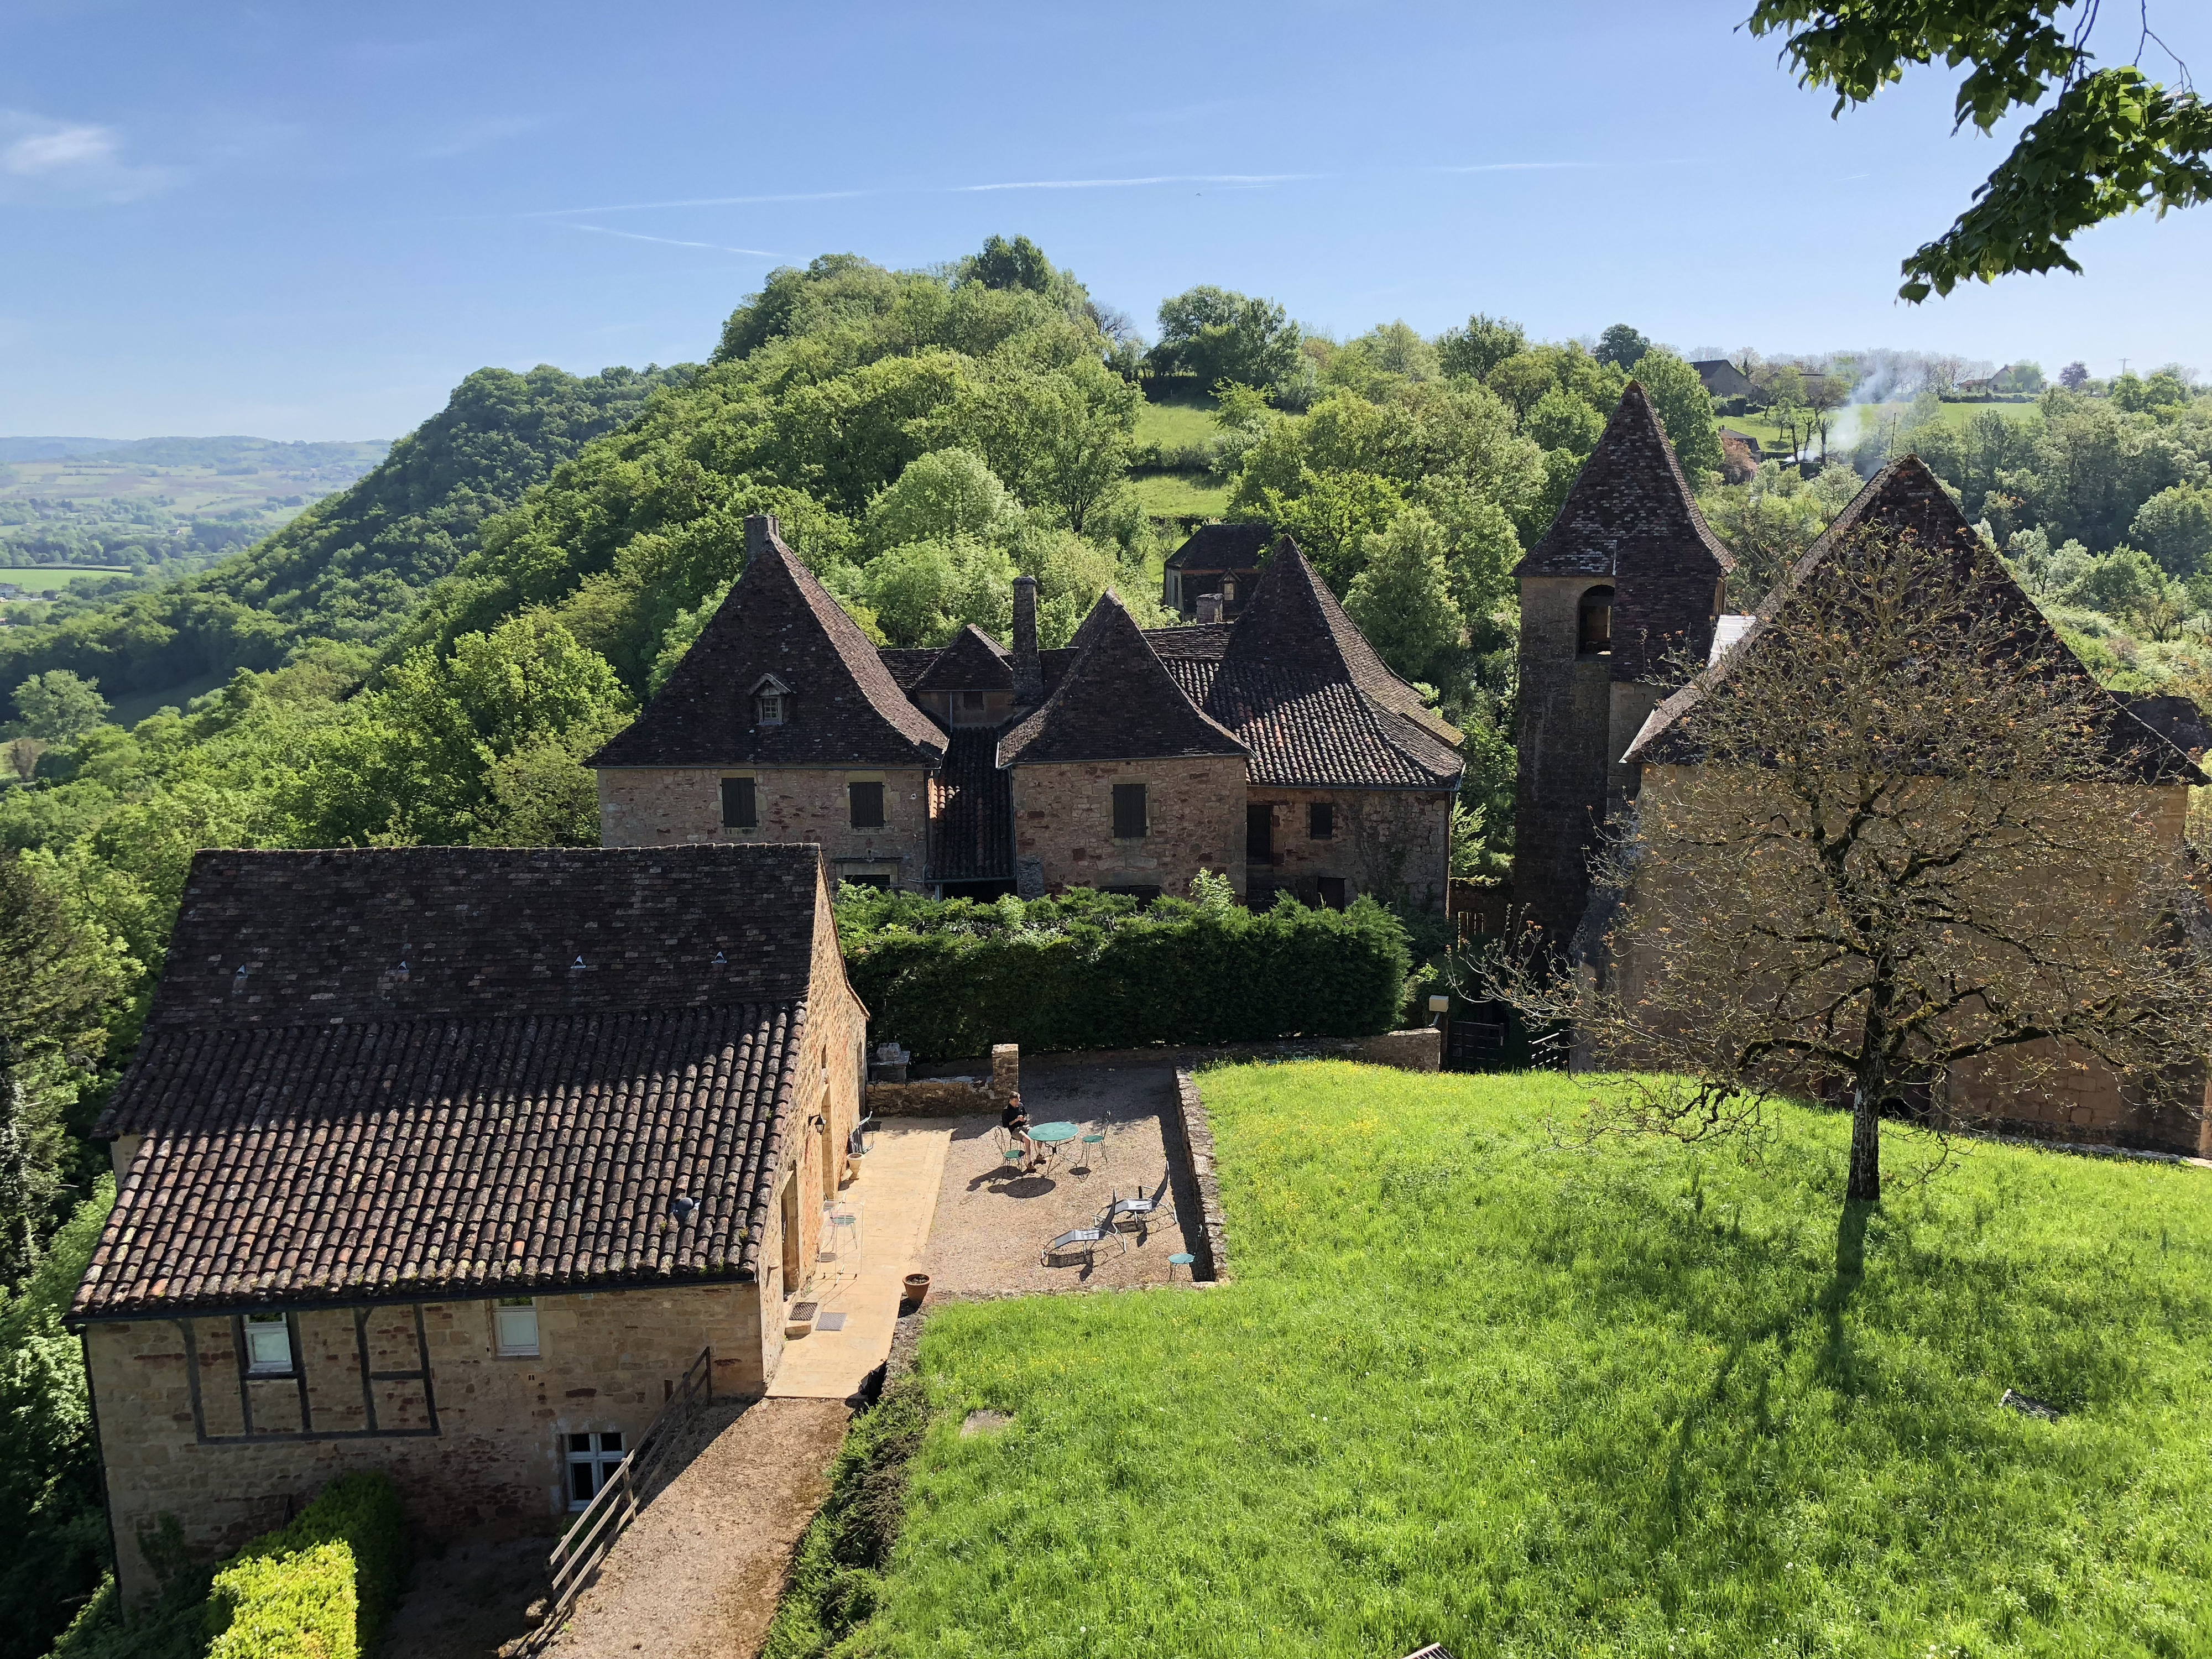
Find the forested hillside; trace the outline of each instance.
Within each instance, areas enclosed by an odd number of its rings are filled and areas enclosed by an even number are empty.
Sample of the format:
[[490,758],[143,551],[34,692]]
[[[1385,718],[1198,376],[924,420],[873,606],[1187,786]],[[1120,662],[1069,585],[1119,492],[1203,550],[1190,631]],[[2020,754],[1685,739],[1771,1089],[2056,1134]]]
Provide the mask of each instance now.
[[[651,390],[684,372],[613,369],[583,380],[544,366],[526,375],[483,369],[458,386],[446,409],[392,447],[389,456],[349,489],[321,501],[269,539],[189,579],[106,603],[58,602],[52,623],[0,633],[0,690],[11,689],[28,675],[59,668],[96,680],[109,698],[177,689],[240,668],[272,669],[310,638],[366,644],[387,634],[427,589],[472,549],[483,520],[514,503],[587,443],[628,421],[642,408]],[[147,447],[134,445],[102,453],[102,464]],[[172,449],[192,441],[158,441]]]

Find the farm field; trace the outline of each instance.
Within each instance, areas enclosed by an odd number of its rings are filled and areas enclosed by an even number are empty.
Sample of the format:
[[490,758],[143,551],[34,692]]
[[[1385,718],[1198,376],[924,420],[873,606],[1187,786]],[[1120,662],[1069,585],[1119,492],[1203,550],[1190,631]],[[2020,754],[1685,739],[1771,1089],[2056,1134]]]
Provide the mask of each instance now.
[[1162,472],[1134,475],[1131,481],[1136,497],[1147,514],[1156,518],[1218,517],[1226,513],[1231,493],[1226,486],[1217,484],[1205,472]]
[[80,576],[107,576],[128,574],[128,566],[46,565],[27,566],[0,566],[0,582],[16,586],[27,592],[56,592]]
[[[1847,451],[1863,437],[1875,429],[1877,422],[1903,421],[1913,409],[1910,402],[1852,405],[1854,424],[1846,428],[1839,417],[1831,431],[1830,448],[1838,452]],[[1949,403],[1940,405],[1940,422],[1951,427],[1962,426],[1982,411],[1993,410],[2008,419],[2025,419],[2039,414],[2037,404]],[[1774,444],[1784,441],[1778,428],[1760,414],[1717,416],[1718,424]]]
[[1177,450],[1200,452],[1219,434],[1212,415],[1216,405],[1211,396],[1194,396],[1165,402],[1145,401],[1139,410],[1134,441],[1140,448],[1151,447],[1160,452]]
[[[1846,1119],[1788,1108],[1757,1158],[1639,1141],[1565,1150],[1549,1131],[1577,1109],[1579,1083],[1559,1073],[1433,1078],[1313,1061],[1207,1072],[1235,1281],[1214,1291],[1054,1297],[948,1306],[925,1327],[917,1379],[884,1414],[914,1447],[902,1524],[884,1572],[848,1568],[826,1599],[866,1623],[848,1650],[889,1655],[1397,1656],[1439,1640],[1458,1655],[2181,1656],[2212,1640],[2212,1473],[2203,1455],[2212,1372],[2212,1171],[1982,1144],[1924,1184],[1905,1180],[1918,1148],[1887,1135],[1891,1197],[1872,1213],[1841,1214]],[[787,1603],[770,1656],[826,1651],[805,1609]],[[2000,1408],[2008,1387],[2058,1407],[2055,1421]],[[969,1412],[1010,1416],[1000,1432],[963,1437]],[[852,1504],[881,1505],[880,1485],[851,1485]]]

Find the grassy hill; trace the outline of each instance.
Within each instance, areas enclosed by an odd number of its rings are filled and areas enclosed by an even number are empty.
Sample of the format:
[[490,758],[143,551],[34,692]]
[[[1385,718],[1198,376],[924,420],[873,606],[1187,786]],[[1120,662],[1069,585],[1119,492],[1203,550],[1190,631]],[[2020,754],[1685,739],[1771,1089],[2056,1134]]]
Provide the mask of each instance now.
[[[1547,1127],[1574,1114],[1582,1085],[1560,1074],[1433,1078],[1320,1062],[1208,1072],[1235,1281],[1213,1291],[1051,1297],[947,1307],[925,1329],[903,1517],[885,1524],[879,1467],[868,1525],[897,1538],[884,1571],[825,1575],[827,1537],[811,1540],[800,1583],[767,1651],[790,1659],[864,1620],[848,1650],[888,1655],[1397,1656],[1439,1640],[1460,1656],[2183,1656],[2212,1642],[2212,1469],[2203,1455],[2212,1373],[2212,1172],[1984,1144],[1869,1214],[1839,1215],[1848,1122],[1795,1109],[1757,1155],[1639,1142],[1563,1150]],[[1012,1415],[1005,1433],[963,1438],[962,1419],[981,1407]],[[2008,1387],[2058,1407],[2048,1422],[1999,1407]]]

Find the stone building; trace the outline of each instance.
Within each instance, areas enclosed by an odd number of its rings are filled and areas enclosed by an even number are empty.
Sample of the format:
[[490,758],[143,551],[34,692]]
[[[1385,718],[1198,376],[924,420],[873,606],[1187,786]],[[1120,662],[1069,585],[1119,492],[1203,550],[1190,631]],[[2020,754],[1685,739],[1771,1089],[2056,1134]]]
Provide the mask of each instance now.
[[[1820,579],[1823,565],[1854,538],[1867,535],[1911,538],[1925,547],[1953,549],[1960,564],[1986,588],[2021,653],[2060,664],[2087,683],[2089,676],[1997,561],[1982,552],[1978,538],[1938,480],[1916,456],[1892,463],[1868,485],[1779,584],[1740,642],[1648,714],[1623,757],[1649,797],[1680,787],[1701,763],[1696,734],[1697,709],[1741,665],[1779,646],[1761,623]],[[2212,1079],[2193,1060],[2185,1085],[2197,1105],[2193,1113],[2155,1109],[2124,1088],[2118,1075],[2085,1052],[2057,1054],[2037,1044],[2038,1056],[2065,1062],[2021,1089],[2021,1050],[2006,1050],[1958,1066],[1936,1087],[1929,1102],[1966,1120],[2039,1133],[2212,1157]],[[2139,711],[2124,698],[2106,696],[2112,752],[2124,760],[2120,780],[2095,786],[2112,792],[2112,811],[2144,822],[2169,849],[2182,851],[2191,790],[2208,782],[2197,763],[2206,733],[2196,710],[2157,698]],[[1649,969],[1633,959],[1601,967],[1623,975],[1624,994],[1635,1000],[1634,979]],[[2097,905],[2095,894],[2059,892],[2051,902],[2072,908]],[[1667,880],[1667,871],[1647,862],[1638,872],[1637,883]],[[2203,918],[2203,901],[2185,892],[2179,901]],[[1805,1085],[1824,1093],[1820,1079]]]
[[112,1140],[119,1196],[70,1316],[82,1332],[123,1592],[136,1598],[155,1584],[137,1536],[171,1515],[203,1556],[235,1547],[342,1472],[380,1468],[398,1480],[414,1520],[435,1539],[552,1533],[592,1495],[704,1349],[718,1394],[760,1395],[781,1359],[784,1303],[813,1260],[861,1097],[866,1013],[847,985],[817,848],[766,845],[551,851],[440,848],[199,854],[139,1051],[95,1133]]
[[603,841],[615,846],[806,838],[824,843],[834,878],[954,896],[1037,895],[1077,884],[1145,893],[1184,893],[1200,869],[1225,875],[1238,892],[1262,903],[1285,890],[1306,902],[1342,905],[1364,893],[1425,906],[1443,902],[1451,810],[1462,767],[1457,732],[1384,666],[1287,537],[1243,592],[1236,622],[1141,630],[1114,593],[1103,595],[1065,648],[1039,648],[1035,581],[1016,580],[1010,647],[969,626],[939,650],[873,649],[762,516],[747,520],[748,566],[697,642],[636,722],[596,754]]
[[1713,647],[1733,557],[1705,524],[1644,388],[1632,380],[1552,526],[1517,567],[1521,605],[1514,907],[1563,949],[1571,941],[1589,902],[1588,862],[1610,817],[1636,793],[1638,774],[1622,758],[1652,708],[1688,678],[1686,663],[1703,663]]
[[1249,604],[1275,534],[1267,525],[1246,522],[1218,522],[1202,525],[1164,562],[1162,605],[1188,619],[1207,623],[1234,622]]

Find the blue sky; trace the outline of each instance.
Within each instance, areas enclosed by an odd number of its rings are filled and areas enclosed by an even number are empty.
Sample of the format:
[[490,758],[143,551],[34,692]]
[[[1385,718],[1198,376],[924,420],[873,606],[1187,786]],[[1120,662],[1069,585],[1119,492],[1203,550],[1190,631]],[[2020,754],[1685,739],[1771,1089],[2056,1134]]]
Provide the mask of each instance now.
[[[726,314],[774,265],[845,250],[899,267],[953,259],[994,232],[1030,234],[1107,301],[1148,325],[1161,297],[1201,281],[1272,295],[1304,322],[1344,334],[1399,317],[1430,332],[1484,309],[1559,338],[1625,319],[1677,346],[1805,350],[1886,344],[2113,369],[2176,359],[2212,372],[2212,210],[2106,226],[2077,243],[2087,277],[2020,278],[1913,309],[1893,301],[1899,258],[1944,228],[2002,152],[1999,142],[1948,133],[1952,73],[1930,70],[1838,121],[1737,26],[1751,2],[1057,6],[404,3],[244,6],[0,0],[0,434],[389,438],[422,420],[471,368],[701,360]],[[2212,65],[2212,19],[2169,0],[2155,21],[2185,59]],[[2135,54],[2136,8],[2100,26],[2107,58]]]

